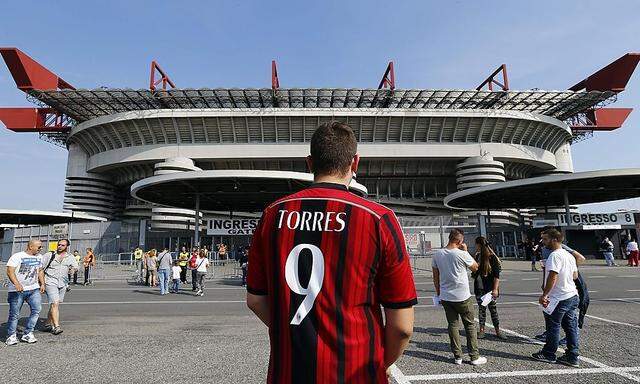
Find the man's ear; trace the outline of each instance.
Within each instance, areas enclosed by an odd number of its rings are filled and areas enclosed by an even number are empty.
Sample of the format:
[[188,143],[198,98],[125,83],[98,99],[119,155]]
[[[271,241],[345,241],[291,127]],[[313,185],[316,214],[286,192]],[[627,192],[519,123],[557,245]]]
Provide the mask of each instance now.
[[313,161],[311,155],[308,155],[306,158],[306,162],[309,172],[313,173]]
[[359,154],[356,154],[353,159],[351,165],[351,171],[354,173],[352,174],[356,174],[359,164],[360,158]]

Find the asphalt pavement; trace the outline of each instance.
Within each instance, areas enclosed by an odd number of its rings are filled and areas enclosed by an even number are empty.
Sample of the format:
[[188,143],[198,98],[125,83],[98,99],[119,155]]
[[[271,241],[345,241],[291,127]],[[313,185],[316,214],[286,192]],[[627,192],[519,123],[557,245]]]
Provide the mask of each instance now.
[[[259,383],[265,381],[269,351],[267,330],[244,305],[245,292],[236,279],[210,281],[203,297],[194,297],[188,285],[178,294],[160,296],[157,289],[131,285],[122,280],[96,281],[94,286],[73,286],[61,308],[64,333],[57,336],[40,331],[35,332],[38,342],[32,345],[22,344],[11,347],[0,345],[0,374],[7,382],[20,383],[76,381],[87,383],[126,383],[159,382],[186,383]],[[393,381],[405,384],[431,381],[453,383],[623,383],[640,382],[640,268],[585,266],[581,270],[587,281],[592,300],[585,327],[581,332],[581,367],[576,369],[533,361],[530,355],[541,348],[529,338],[544,330],[542,311],[535,303],[540,292],[541,274],[529,271],[527,262],[505,262],[498,308],[501,325],[508,335],[507,341],[497,340],[489,327],[487,338],[480,341],[481,353],[489,359],[488,365],[477,367],[466,364],[458,367],[451,362],[444,310],[432,305],[433,287],[429,271],[416,271],[416,287],[419,295],[414,334],[407,350],[394,369]],[[0,335],[5,336],[7,314],[6,287],[0,290]],[[26,319],[27,305],[23,308],[21,323]],[[44,304],[41,318],[45,317],[48,306]]]

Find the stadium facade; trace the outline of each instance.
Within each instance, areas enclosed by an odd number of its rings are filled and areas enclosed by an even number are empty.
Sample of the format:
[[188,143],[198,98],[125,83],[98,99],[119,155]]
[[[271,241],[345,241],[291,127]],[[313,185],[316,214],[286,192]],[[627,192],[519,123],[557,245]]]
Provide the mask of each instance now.
[[[463,90],[432,89],[399,89],[395,87],[393,63],[389,64],[377,89],[289,89],[280,87],[276,66],[272,62],[272,87],[263,89],[179,89],[156,62],[152,63],[150,89],[77,89],[18,49],[2,47],[1,53],[18,87],[37,107],[0,109],[0,118],[8,129],[18,132],[38,132],[43,138],[68,148],[68,164],[63,209],[117,220],[148,218],[153,229],[188,230],[194,223],[194,211],[153,205],[131,198],[131,184],[154,175],[202,170],[235,170],[240,177],[244,170],[294,171],[305,172],[309,141],[317,126],[325,121],[340,120],[352,126],[356,134],[362,159],[357,181],[366,187],[370,198],[391,206],[400,217],[453,215],[463,221],[474,221],[476,212],[453,212],[444,206],[443,199],[453,192],[472,187],[548,174],[573,172],[571,144],[592,135],[593,131],[608,131],[621,126],[632,109],[607,107],[624,88],[640,58],[640,54],[627,54],[568,89],[559,91],[529,90],[516,91],[509,88],[506,66],[502,65],[475,89]],[[531,216],[520,211],[492,212],[494,223],[515,227]]]

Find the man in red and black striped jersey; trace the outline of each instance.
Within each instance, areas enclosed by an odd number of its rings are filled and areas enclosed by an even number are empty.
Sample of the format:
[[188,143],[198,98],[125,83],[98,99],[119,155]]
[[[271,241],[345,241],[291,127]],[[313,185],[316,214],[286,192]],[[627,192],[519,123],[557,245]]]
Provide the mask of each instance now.
[[[268,377],[268,383],[388,383],[388,369],[401,355],[407,345],[413,329],[413,307],[417,302],[416,291],[403,235],[396,216],[390,209],[349,192],[348,186],[358,166],[357,141],[349,125],[333,122],[318,127],[311,140],[311,155],[306,159],[314,175],[314,184],[309,188],[276,201],[264,210],[262,218],[254,234],[250,250],[247,289],[247,304],[269,329],[271,349]],[[385,323],[380,307],[384,307]]]

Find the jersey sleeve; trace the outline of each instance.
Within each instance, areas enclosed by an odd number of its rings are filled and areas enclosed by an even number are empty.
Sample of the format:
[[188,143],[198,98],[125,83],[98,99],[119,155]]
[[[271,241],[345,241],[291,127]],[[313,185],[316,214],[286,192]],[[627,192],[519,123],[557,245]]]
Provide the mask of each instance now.
[[247,292],[256,295],[268,295],[267,269],[265,264],[267,259],[266,250],[269,249],[267,243],[269,239],[268,235],[265,230],[268,212],[269,211],[265,210],[254,232],[249,250],[249,256],[247,278]]
[[380,264],[378,279],[378,293],[381,304],[386,308],[394,309],[407,308],[417,304],[417,296],[408,253],[406,247],[403,234],[397,219],[391,212],[381,216],[379,229],[380,247]]

